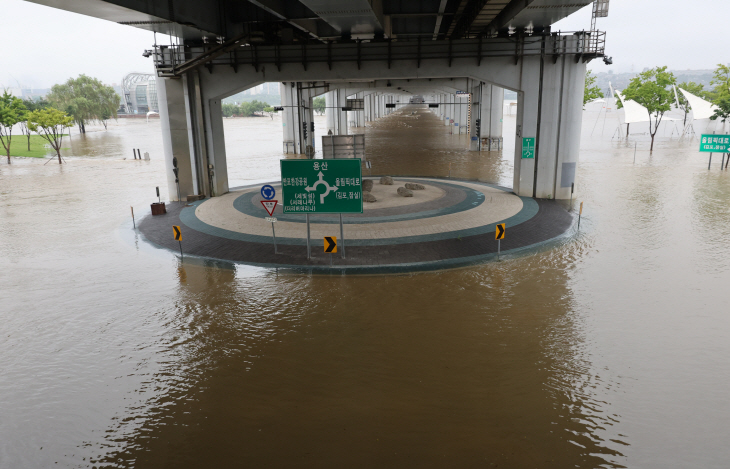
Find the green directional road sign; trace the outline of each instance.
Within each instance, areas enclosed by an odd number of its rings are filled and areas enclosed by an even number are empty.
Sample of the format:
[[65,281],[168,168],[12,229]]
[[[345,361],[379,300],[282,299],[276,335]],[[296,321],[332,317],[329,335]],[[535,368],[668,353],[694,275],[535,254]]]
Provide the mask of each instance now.
[[535,158],[535,137],[523,137],[522,142],[522,158]]
[[710,152],[725,153],[730,152],[730,135],[716,135],[702,134],[700,144],[700,152]]
[[361,166],[361,159],[329,159],[327,160],[281,160],[281,176],[283,195],[283,213],[363,213]]

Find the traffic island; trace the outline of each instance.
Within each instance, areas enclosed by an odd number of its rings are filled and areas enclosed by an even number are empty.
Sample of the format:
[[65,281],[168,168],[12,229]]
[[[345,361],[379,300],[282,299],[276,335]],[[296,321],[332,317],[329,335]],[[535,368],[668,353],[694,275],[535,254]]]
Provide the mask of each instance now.
[[[573,224],[574,217],[558,202],[517,196],[508,188],[480,182],[416,177],[394,177],[394,185],[373,185],[373,192],[383,188],[376,203],[363,205],[363,213],[343,215],[344,241],[340,235],[339,215],[309,213],[309,224],[311,257],[307,258],[307,222],[304,213],[284,213],[279,205],[274,210],[277,250],[275,255],[270,216],[262,206],[261,186],[242,187],[222,196],[183,205],[169,204],[165,215],[144,218],[139,224],[139,229],[149,242],[176,252],[179,248],[171,234],[171,225],[181,225],[185,241],[182,247],[186,256],[198,256],[266,267],[340,273],[386,273],[434,270],[466,266],[496,260],[497,252],[496,230],[498,224],[505,224],[506,233],[501,242],[501,257],[540,247],[566,235]],[[425,188],[413,191],[414,197],[400,197],[396,188],[407,183],[421,185]],[[324,237],[337,237],[338,254],[325,253]],[[277,194],[281,193],[281,183],[271,183]]]

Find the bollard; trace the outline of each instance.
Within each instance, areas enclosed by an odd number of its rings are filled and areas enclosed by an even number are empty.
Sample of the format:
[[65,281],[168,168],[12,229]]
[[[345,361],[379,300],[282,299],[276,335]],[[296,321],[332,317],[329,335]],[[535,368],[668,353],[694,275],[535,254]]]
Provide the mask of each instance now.
[[636,141],[635,143],[635,147],[634,158],[633,163],[635,164],[636,155],[637,143]]

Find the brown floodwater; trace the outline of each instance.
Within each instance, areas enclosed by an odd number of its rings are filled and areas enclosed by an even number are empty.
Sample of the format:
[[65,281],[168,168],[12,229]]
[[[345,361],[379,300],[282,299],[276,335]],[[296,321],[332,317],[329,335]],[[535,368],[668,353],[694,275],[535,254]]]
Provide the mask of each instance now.
[[[312,276],[177,256],[149,245],[131,228],[130,205],[139,216],[148,213],[156,185],[166,194],[159,121],[129,120],[80,136],[74,132],[64,151],[68,164],[17,158],[0,172],[0,467],[134,467],[138,468],[257,467],[503,467],[507,468],[624,467],[651,468],[728,467],[730,431],[730,299],[730,174],[720,170],[717,154],[711,172],[697,142],[660,134],[652,156],[646,135],[632,135],[628,142],[610,138],[617,124],[614,114],[590,136],[598,114],[585,112],[576,200],[585,202],[580,232],[553,248],[466,269],[398,276]],[[390,116],[364,128],[374,173],[444,176],[451,161],[453,176],[511,185],[513,138],[505,138],[505,152],[467,152],[467,136],[453,135],[429,113]],[[277,178],[281,148],[281,121],[251,118],[225,120],[231,186]],[[131,160],[132,147],[151,154],[150,162]],[[514,135],[514,116],[505,115],[505,135]]]

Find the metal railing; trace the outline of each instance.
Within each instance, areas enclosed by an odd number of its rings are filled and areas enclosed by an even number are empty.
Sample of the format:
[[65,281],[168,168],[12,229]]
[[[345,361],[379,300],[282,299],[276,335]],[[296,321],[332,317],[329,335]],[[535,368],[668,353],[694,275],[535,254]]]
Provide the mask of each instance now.
[[[574,32],[555,32],[543,35],[529,35],[519,34],[489,38],[465,39],[451,41],[409,40],[367,42],[357,41],[333,44],[279,44],[259,45],[240,38],[219,44],[209,44],[197,46],[171,45],[156,45],[152,53],[158,75],[164,77],[180,76],[187,71],[202,66],[210,68],[221,65],[232,66],[236,71],[239,66],[253,66],[257,71],[261,65],[274,65],[280,69],[282,64],[301,63],[305,71],[310,63],[327,63],[330,68],[336,63],[347,62],[356,62],[359,69],[363,62],[384,61],[390,69],[391,63],[404,60],[415,60],[418,68],[423,60],[444,59],[451,66],[453,59],[476,59],[479,65],[484,58],[515,57],[515,64],[519,58],[544,54],[554,56],[575,55],[577,60],[587,61],[604,55],[606,33],[601,31],[578,31]],[[569,39],[577,36],[577,40]]]

